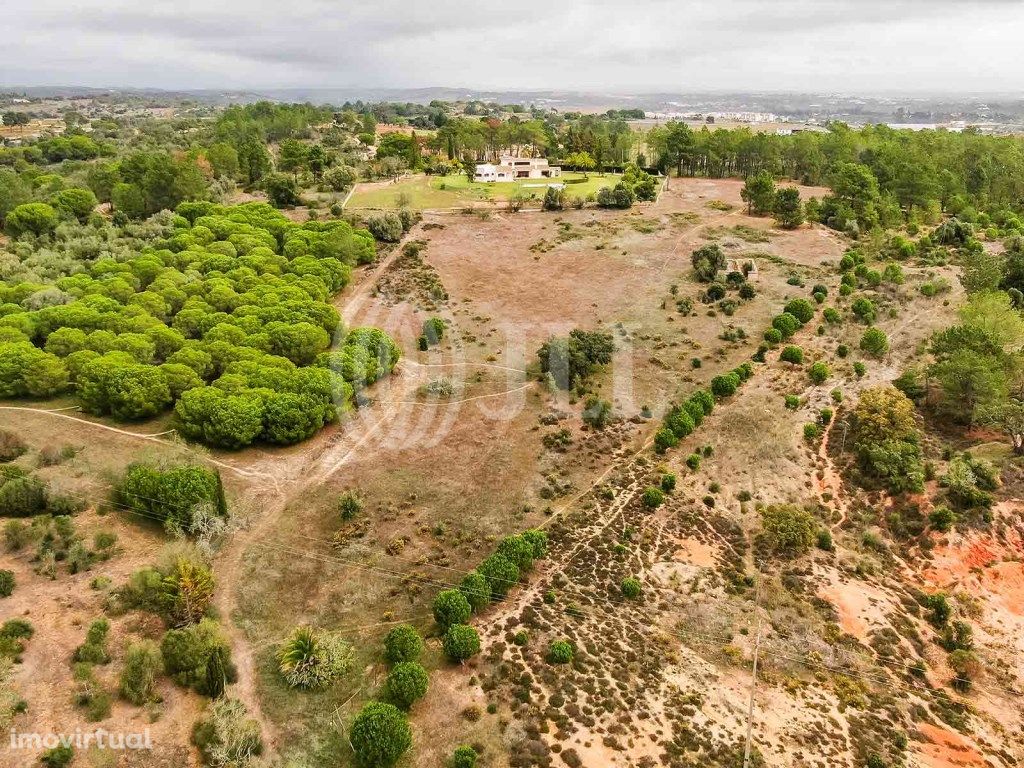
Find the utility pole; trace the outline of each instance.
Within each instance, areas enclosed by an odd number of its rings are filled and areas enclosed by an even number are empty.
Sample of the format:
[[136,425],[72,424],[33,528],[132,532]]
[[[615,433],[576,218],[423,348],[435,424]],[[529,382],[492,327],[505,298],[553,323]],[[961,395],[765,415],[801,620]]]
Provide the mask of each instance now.
[[[756,692],[760,644],[761,640],[762,620],[760,614],[758,617],[753,656],[752,679],[749,699],[743,764],[743,768],[750,768],[750,762],[752,742],[752,732],[754,708]],[[761,578],[759,573],[755,595],[755,611],[758,611],[761,585]]]

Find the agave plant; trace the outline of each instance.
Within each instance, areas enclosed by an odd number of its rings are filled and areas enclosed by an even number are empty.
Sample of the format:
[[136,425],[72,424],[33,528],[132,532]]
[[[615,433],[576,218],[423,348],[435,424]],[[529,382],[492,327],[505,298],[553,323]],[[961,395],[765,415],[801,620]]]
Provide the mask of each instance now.
[[334,634],[321,632],[311,627],[305,626],[296,628],[278,651],[278,669],[291,687],[313,690],[326,688],[340,675],[348,670],[352,661],[352,652],[350,646]]

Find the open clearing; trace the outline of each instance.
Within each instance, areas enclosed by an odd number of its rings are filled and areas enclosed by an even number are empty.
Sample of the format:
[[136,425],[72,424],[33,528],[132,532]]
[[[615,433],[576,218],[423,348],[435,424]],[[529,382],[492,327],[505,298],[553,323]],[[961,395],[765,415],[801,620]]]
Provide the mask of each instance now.
[[489,183],[469,181],[465,174],[455,174],[441,177],[418,174],[393,181],[363,182],[356,185],[346,205],[350,209],[395,209],[400,207],[400,196],[406,199],[409,206],[415,209],[445,209],[507,200],[517,194],[526,196],[528,206],[539,207],[547,187],[554,184],[565,184],[568,194],[583,197],[594,194],[602,188],[614,186],[620,177],[615,174],[565,172],[562,176],[554,179],[524,179],[512,182]]

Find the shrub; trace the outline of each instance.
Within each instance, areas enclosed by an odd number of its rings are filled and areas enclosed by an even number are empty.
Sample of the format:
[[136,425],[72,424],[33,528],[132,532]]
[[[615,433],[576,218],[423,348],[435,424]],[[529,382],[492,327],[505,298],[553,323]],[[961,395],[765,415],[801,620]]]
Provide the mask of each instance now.
[[815,316],[815,308],[808,300],[802,299],[795,299],[786,304],[784,310],[784,314],[788,314],[793,316],[799,321],[801,325],[808,323]]
[[456,748],[448,762],[449,768],[476,768],[478,756],[477,752],[470,746],[466,745],[462,745]]
[[715,403],[713,395],[709,391],[701,389],[694,392],[691,396],[690,400],[699,404],[702,408],[705,415],[709,415],[713,412]]
[[87,632],[85,643],[77,648],[73,656],[74,662],[83,662],[91,664],[105,664],[109,662],[110,658],[107,648],[107,642],[110,626],[106,619],[98,619],[91,623]]
[[920,448],[915,439],[888,439],[875,442],[858,442],[857,447],[860,464],[865,473],[884,482],[892,493],[913,492],[921,492],[924,487],[924,466],[922,462]]
[[816,522],[813,516],[803,508],[792,504],[780,504],[766,506],[761,512],[761,520],[764,538],[775,553],[784,557],[795,557],[806,553],[815,541]]
[[804,355],[803,356],[803,351],[799,346],[789,345],[784,348],[780,355],[780,360],[796,365],[802,364]]
[[665,473],[661,479],[661,490],[666,493],[672,493],[675,489],[677,481],[676,475],[672,473]]
[[766,342],[773,345],[781,343],[783,340],[783,335],[780,330],[774,327],[771,327],[764,332],[763,337]]
[[870,356],[877,358],[881,358],[889,349],[889,341],[887,335],[882,331],[874,326],[865,330],[860,342],[860,349]]
[[805,440],[812,441],[816,439],[820,436],[821,432],[820,426],[816,423],[810,422],[803,425],[803,436]]
[[635,599],[639,597],[642,589],[640,581],[633,577],[626,577],[621,583],[620,588],[623,595],[630,599]]
[[472,611],[470,604],[465,595],[457,589],[446,589],[437,594],[433,603],[433,615],[440,628],[445,631],[451,626],[457,624],[465,624],[468,620]]
[[430,318],[424,322],[422,334],[431,346],[438,344],[443,338],[446,325],[443,319],[435,316]]
[[701,419],[703,416],[703,408],[698,405],[693,409],[688,409],[684,407],[674,406],[666,415],[664,422],[665,427],[673,434],[677,441],[684,438],[692,433],[697,426],[690,410],[699,410]]
[[867,370],[865,364],[859,361],[853,363],[853,369],[855,374],[857,378],[861,378],[865,375]]
[[797,395],[789,394],[784,396],[784,403],[786,408],[792,410],[797,410],[801,404],[801,398]]
[[15,576],[13,571],[5,569],[1,569],[0,572],[0,597],[9,597],[14,591],[16,584]]
[[520,573],[516,565],[507,558],[502,555],[495,553],[484,560],[480,565],[477,570],[487,581],[490,587],[492,598],[496,599],[505,596],[512,587],[519,581]]
[[339,510],[342,520],[347,522],[355,519],[362,511],[363,507],[363,503],[359,495],[352,491],[348,491],[339,499]]
[[401,709],[408,710],[415,702],[426,694],[429,680],[426,670],[417,662],[403,662],[396,663],[390,671],[384,684],[385,694],[389,700]]
[[124,668],[120,676],[120,694],[130,703],[141,706],[152,699],[155,680],[162,667],[162,662],[159,649],[153,641],[143,640],[130,645],[126,651]]
[[655,509],[663,504],[665,496],[661,489],[652,486],[646,488],[642,497],[642,501],[645,506],[650,509]]
[[854,300],[851,306],[852,313],[862,322],[869,325],[874,322],[877,316],[877,311],[874,303],[869,299],[862,296]]
[[131,508],[134,512],[159,520],[176,530],[191,532],[196,509],[201,507],[212,511],[220,517],[227,516],[227,507],[220,477],[217,472],[198,465],[185,464],[164,469],[145,463],[135,463],[128,466],[118,488],[119,501]]
[[263,752],[263,746],[259,723],[249,717],[245,706],[240,700],[221,697],[212,701],[205,717],[195,723],[191,739],[201,753],[204,763],[212,768],[249,768]]
[[487,578],[477,571],[472,571],[463,578],[460,584],[459,589],[465,596],[470,605],[473,612],[479,612],[489,605],[491,598],[491,588]]
[[45,751],[40,757],[40,762],[47,768],[64,768],[72,763],[74,756],[74,750],[72,746],[68,745],[59,745]]
[[699,469],[702,459],[700,455],[696,453],[693,453],[688,456],[686,460],[686,464],[691,470],[696,471]]
[[442,647],[447,657],[453,661],[462,662],[480,652],[480,641],[478,633],[473,627],[463,624],[457,624],[448,628],[442,639]]
[[655,434],[654,443],[656,452],[660,453],[664,453],[668,450],[677,446],[680,440],[671,429],[666,428],[662,428]]
[[956,515],[948,506],[937,506],[929,515],[929,522],[933,528],[941,532],[947,532],[951,530],[957,520]]
[[714,377],[711,382],[711,390],[714,396],[718,398],[725,398],[734,394],[738,388],[740,383],[740,377],[735,373],[728,373],[730,374],[721,375]]
[[838,310],[832,307],[824,308],[823,317],[828,324],[838,324],[842,322],[842,317]]
[[354,720],[349,730],[349,739],[355,754],[356,763],[364,768],[391,768],[412,745],[411,729],[405,716],[397,707],[386,703],[372,701],[366,704]]
[[415,628],[407,624],[403,624],[392,628],[384,639],[385,657],[389,663],[412,662],[418,661],[424,649],[424,643],[422,638]]
[[599,430],[603,429],[607,424],[611,415],[612,409],[611,403],[595,396],[589,396],[586,400],[582,415],[582,419],[584,423],[593,428]]
[[28,446],[21,437],[13,432],[6,430],[0,430],[0,463],[13,461],[22,455],[28,450]]
[[555,640],[550,645],[546,657],[548,662],[552,664],[569,664],[573,659],[575,654],[575,650],[572,644],[566,640]]
[[773,318],[771,325],[775,329],[779,331],[783,339],[789,338],[799,329],[801,325],[798,319],[792,315],[787,313],[783,313]]
[[822,426],[828,425],[832,420],[834,416],[834,412],[832,408],[825,407],[819,410],[818,421]]
[[826,362],[818,361],[809,366],[808,373],[811,380],[814,384],[819,385],[825,382],[831,375],[831,371]]
[[350,669],[353,658],[351,647],[337,636],[332,633],[321,632],[310,627],[297,627],[282,644],[277,653],[278,670],[291,687],[310,690],[321,690],[329,686],[341,675]]
[[394,243],[399,242],[404,232],[402,222],[397,214],[391,212],[372,216],[367,221],[367,228],[376,240],[383,242]]

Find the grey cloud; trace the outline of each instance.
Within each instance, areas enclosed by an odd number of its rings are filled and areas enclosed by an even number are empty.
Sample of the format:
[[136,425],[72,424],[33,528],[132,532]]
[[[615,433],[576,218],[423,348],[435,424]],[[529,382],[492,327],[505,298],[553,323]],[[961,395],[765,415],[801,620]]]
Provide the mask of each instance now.
[[0,85],[66,84],[183,87],[354,86],[459,86],[489,88],[591,88],[652,91],[686,86],[690,88],[864,90],[901,87],[994,90],[1017,87],[1024,71],[1015,43],[1024,29],[1024,6],[1017,0],[777,0],[721,0],[711,3],[694,0],[523,0],[513,5],[456,0],[408,1],[293,0],[289,4],[264,0],[152,0],[146,4],[125,0],[37,0],[5,9],[6,42],[0,53]]

